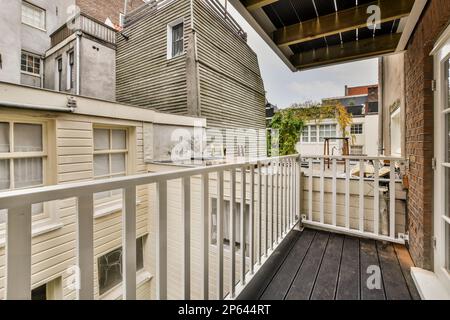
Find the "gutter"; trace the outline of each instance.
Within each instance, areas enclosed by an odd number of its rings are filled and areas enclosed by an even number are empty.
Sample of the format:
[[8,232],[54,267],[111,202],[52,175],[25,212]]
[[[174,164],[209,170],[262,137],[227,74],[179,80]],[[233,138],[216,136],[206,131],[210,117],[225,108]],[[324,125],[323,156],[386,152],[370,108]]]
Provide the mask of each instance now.
[[68,98],[68,102],[66,107],[59,107],[55,106],[51,107],[52,106],[46,106],[30,104],[17,103],[11,102],[0,101],[0,106],[5,107],[15,108],[26,109],[41,110],[46,111],[67,112],[74,113],[76,110],[76,101],[72,98]]
[[76,41],[76,57],[77,61],[76,66],[77,64],[77,71],[76,69],[77,74],[76,89],[76,95],[80,95],[80,78],[81,80],[80,71],[80,56],[81,32],[77,32]]

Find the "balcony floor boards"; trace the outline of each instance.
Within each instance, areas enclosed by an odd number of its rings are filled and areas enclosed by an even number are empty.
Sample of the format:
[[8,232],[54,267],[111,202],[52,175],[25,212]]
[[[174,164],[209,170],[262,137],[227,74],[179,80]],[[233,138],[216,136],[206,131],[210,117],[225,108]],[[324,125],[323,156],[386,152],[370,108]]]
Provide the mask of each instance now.
[[[292,231],[258,272],[238,298],[244,300],[394,300],[403,300],[420,299],[410,274],[410,268],[414,266],[407,250],[404,246],[347,236],[309,229],[302,231]],[[368,289],[367,281],[371,274],[367,273],[369,267],[379,269],[381,273],[380,289]]]

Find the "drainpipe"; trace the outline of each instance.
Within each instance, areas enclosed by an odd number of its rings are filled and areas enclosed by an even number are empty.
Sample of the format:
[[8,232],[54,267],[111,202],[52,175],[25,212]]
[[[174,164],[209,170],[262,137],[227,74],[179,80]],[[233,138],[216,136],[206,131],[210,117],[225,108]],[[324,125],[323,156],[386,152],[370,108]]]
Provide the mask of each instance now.
[[126,15],[127,14],[128,0],[125,0],[124,3],[124,7],[123,14]]
[[80,51],[81,37],[82,35],[80,31],[77,32],[76,43],[76,59],[77,71],[76,69],[77,74],[76,93],[76,95],[80,95],[80,78],[81,80],[80,72],[81,68],[80,67]]
[[379,84],[378,93],[379,109],[379,113],[378,136],[378,155],[380,156],[384,154],[384,104],[383,97],[384,75],[384,62],[383,57],[379,57]]

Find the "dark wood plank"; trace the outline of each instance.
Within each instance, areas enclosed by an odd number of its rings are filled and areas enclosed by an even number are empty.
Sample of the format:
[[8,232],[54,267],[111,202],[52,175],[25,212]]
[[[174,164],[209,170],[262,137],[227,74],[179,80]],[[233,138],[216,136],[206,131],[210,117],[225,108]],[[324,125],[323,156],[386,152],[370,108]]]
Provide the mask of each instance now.
[[369,288],[367,281],[368,281],[369,277],[373,275],[373,271],[368,269],[369,267],[374,266],[378,267],[380,272],[380,277],[382,276],[380,264],[378,259],[378,255],[376,246],[376,242],[372,240],[360,239],[360,248],[361,282],[361,300],[386,300],[382,278],[379,279],[380,283],[380,288]]
[[399,263],[392,244],[384,244],[378,241],[377,248],[382,271],[385,290],[386,294],[386,298],[389,300],[410,300],[411,298],[410,294]]
[[421,299],[411,275],[411,268],[415,266],[408,251],[404,245],[394,244],[394,248],[404,277],[409,290],[410,295],[413,300],[421,300]]
[[311,245],[310,249],[309,249],[286,297],[287,300],[306,300],[310,298],[324,254],[329,238],[329,233],[317,232]]
[[297,241],[284,262],[270,283],[261,297],[261,300],[280,300],[284,299],[295,276],[315,236],[316,232],[312,230],[306,229],[302,232],[302,236]]
[[294,230],[289,233],[286,237],[280,244],[275,251],[262,267],[259,270],[248,284],[244,290],[237,298],[237,300],[258,300],[286,258],[291,250],[298,240],[302,237],[302,233]]
[[360,300],[360,279],[359,252],[359,239],[349,237],[345,237],[338,282],[338,285],[336,295],[336,300]]
[[330,237],[316,281],[314,287],[313,292],[311,296],[311,300],[333,300],[335,296],[339,272],[339,268],[341,257],[344,238],[342,235],[334,234],[330,236]]

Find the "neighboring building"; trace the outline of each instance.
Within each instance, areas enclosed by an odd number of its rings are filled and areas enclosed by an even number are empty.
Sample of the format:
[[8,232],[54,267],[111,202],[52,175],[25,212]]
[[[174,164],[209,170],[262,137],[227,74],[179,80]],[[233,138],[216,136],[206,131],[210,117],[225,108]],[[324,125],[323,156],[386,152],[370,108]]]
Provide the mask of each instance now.
[[[0,192],[11,190],[95,180],[160,171],[177,170],[176,165],[151,164],[161,158],[161,153],[157,146],[161,138],[160,133],[166,134],[164,141],[171,141],[171,133],[176,129],[193,129],[194,125],[204,127],[206,122],[202,119],[166,114],[102,100],[88,98],[7,83],[0,83],[0,176]],[[70,286],[77,255],[77,203],[75,198],[33,205],[32,270],[32,298],[49,300],[76,299],[76,291]],[[122,190],[117,190],[94,195],[94,294],[96,299],[119,299],[122,294]],[[153,208],[154,186],[145,185],[137,188],[137,299],[152,299],[155,285],[151,280],[155,272],[155,261],[152,248],[155,242]],[[5,232],[6,212],[0,209],[0,300],[5,298]],[[169,209],[169,216],[173,217],[174,211]],[[172,193],[178,189],[172,186]]]
[[[324,104],[337,102],[343,105],[351,115],[353,120],[352,124],[345,130],[349,138],[350,152],[351,155],[365,155],[374,156],[378,154],[378,146],[377,141],[374,137],[378,131],[378,85],[370,85],[372,86],[352,87],[345,87],[346,96],[340,97],[336,97],[323,99],[322,103]],[[342,129],[334,118],[332,119],[325,119],[321,121],[315,120],[308,121],[305,125],[299,143],[297,147],[300,153],[306,155],[324,155],[324,138],[329,137],[342,137]],[[332,140],[330,143],[330,154],[338,155],[342,153],[343,144],[342,140]]]
[[[128,14],[123,32],[117,38],[117,100],[122,102],[147,108],[178,114],[204,117],[208,120],[209,132],[208,137],[217,141],[216,151],[227,156],[239,155],[266,156],[265,130],[266,126],[265,105],[265,92],[256,55],[247,44],[245,33],[221,5],[220,1],[179,0],[175,1],[151,2]],[[253,130],[247,139],[232,150],[225,149],[230,140],[241,139],[249,130]],[[224,141],[222,135],[227,134],[228,141]]]
[[268,102],[266,104],[266,126],[269,127],[270,127],[271,122],[276,112],[278,112],[278,108],[277,106],[272,104]]
[[[0,5],[1,29],[7,31],[0,41],[0,81],[4,81],[78,94],[110,100],[115,100],[115,34],[120,24],[120,17],[123,17],[124,1],[65,0],[49,1],[44,0],[12,1],[1,0]],[[128,10],[134,9],[141,0],[128,1]]]

